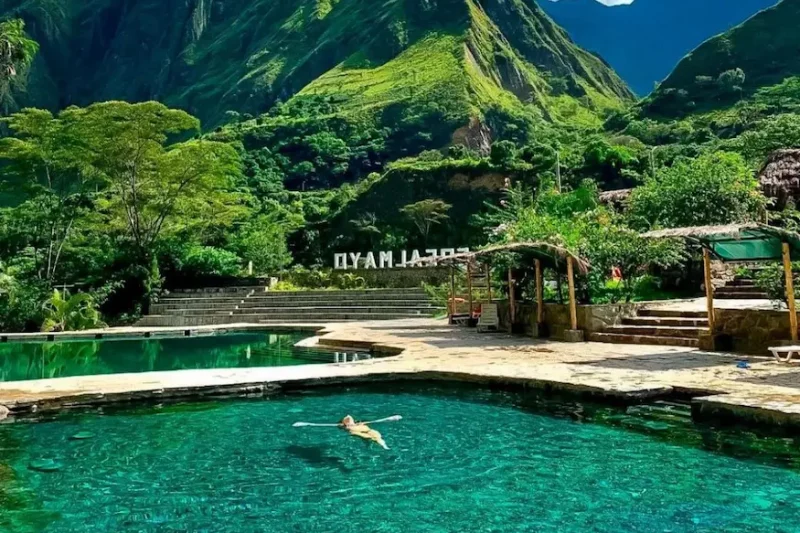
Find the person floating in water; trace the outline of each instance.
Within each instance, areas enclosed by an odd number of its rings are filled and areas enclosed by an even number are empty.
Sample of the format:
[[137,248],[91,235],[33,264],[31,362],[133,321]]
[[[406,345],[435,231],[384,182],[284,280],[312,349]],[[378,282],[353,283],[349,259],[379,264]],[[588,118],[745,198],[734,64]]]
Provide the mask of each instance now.
[[348,415],[343,418],[338,426],[347,431],[350,435],[374,442],[381,446],[385,450],[389,449],[379,432],[371,428],[365,423],[356,422],[352,416]]
[[391,421],[395,421],[403,419],[400,415],[396,415],[378,420],[366,422],[356,422],[352,416],[347,415],[337,424],[323,424],[304,422],[297,422],[292,426],[297,427],[337,427],[343,429],[353,436],[361,438],[365,440],[374,442],[381,446],[385,450],[389,449],[384,440],[379,432],[369,427],[368,424]]

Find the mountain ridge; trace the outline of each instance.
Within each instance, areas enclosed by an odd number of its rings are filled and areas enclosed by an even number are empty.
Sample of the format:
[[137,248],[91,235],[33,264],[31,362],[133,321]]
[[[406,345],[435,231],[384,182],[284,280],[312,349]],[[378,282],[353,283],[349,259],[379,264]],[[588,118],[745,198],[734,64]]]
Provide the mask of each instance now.
[[[475,93],[473,101],[489,99],[509,102],[510,93],[524,105],[531,103],[548,115],[546,98],[566,95],[578,101],[578,106],[595,112],[633,97],[624,82],[600,59],[580,49],[535,3],[518,0],[389,0],[378,6],[366,0],[295,0],[284,2],[265,0],[131,0],[93,0],[87,3],[70,0],[51,12],[35,9],[27,0],[4,0],[0,6],[0,16],[21,16],[43,49],[32,70],[28,95],[21,97],[22,104],[53,108],[113,99],[136,101],[155,99],[198,115],[209,125],[224,123],[228,111],[256,115],[302,92],[332,94],[330,80],[389,73],[389,84],[408,85],[407,80],[389,71],[404,54],[427,39],[440,41],[434,50],[440,60],[448,39],[464,40],[464,50],[452,49],[468,82],[463,86]],[[413,61],[418,74],[427,70],[420,56]]]
[[542,9],[572,36],[573,40],[585,49],[595,51],[610,64],[638,95],[644,96],[650,93],[656,84],[666,78],[681,58],[708,39],[731,28],[760,11],[775,4],[778,0],[738,0],[734,3],[727,0],[637,0],[628,5],[607,6],[594,0],[539,0]]

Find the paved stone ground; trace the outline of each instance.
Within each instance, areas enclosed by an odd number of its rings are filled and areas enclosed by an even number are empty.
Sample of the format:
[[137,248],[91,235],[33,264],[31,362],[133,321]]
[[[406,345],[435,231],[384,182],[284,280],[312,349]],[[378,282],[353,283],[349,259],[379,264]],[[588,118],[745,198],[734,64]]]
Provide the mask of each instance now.
[[[774,303],[767,299],[732,299],[714,298],[714,307],[722,309],[742,309],[771,310],[775,309]],[[658,309],[672,309],[690,311],[700,311],[704,312],[708,309],[705,297],[700,298],[677,300],[669,302],[658,302]]]
[[[518,384],[628,399],[637,399],[683,393],[693,396],[695,414],[749,419],[767,423],[800,426],[800,367],[779,364],[770,359],[749,357],[751,369],[739,369],[736,365],[739,356],[674,347],[590,343],[570,344],[499,333],[479,333],[471,329],[448,326],[444,321],[424,319],[327,325],[319,340],[322,345],[341,348],[403,349],[401,355],[352,363],[252,369],[200,370],[78,377],[20,382],[0,383],[0,404],[18,413],[141,398],[165,398],[222,395],[258,394],[280,387],[305,387],[326,383],[418,377]],[[141,334],[141,330],[126,328],[125,335]]]

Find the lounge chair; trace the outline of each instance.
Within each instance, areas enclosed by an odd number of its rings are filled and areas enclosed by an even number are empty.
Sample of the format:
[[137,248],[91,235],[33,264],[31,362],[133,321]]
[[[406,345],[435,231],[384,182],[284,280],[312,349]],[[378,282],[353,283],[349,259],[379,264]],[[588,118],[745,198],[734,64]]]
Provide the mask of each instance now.
[[783,363],[791,363],[796,355],[800,356],[800,346],[796,345],[791,346],[786,346],[770,347],[769,349],[777,361]]
[[499,330],[499,321],[498,308],[497,304],[482,304],[481,309],[480,316],[478,320],[477,328],[480,333],[492,329],[495,331]]

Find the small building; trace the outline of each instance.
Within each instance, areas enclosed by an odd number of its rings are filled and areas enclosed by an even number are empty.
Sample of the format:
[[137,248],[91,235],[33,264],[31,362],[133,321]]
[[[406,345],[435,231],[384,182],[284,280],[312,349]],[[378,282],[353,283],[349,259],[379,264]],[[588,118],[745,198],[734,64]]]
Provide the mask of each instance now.
[[774,152],[770,155],[758,175],[758,178],[763,194],[774,201],[774,209],[783,210],[790,201],[797,205],[800,201],[800,149],[782,149]]

